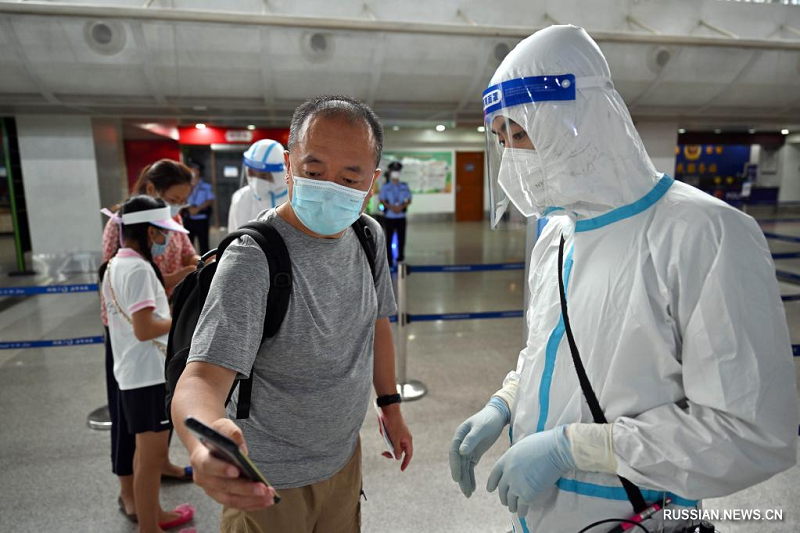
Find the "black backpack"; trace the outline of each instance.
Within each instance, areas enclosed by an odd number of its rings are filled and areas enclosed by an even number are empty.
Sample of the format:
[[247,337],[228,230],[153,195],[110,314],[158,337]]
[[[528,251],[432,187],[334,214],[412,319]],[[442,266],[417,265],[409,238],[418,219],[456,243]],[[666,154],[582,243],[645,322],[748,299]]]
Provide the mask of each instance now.
[[[241,236],[248,235],[256,241],[264,253],[269,264],[270,285],[267,300],[267,311],[263,328],[261,343],[277,334],[287,311],[292,287],[292,272],[290,256],[281,236],[270,222],[256,221],[249,223],[226,236],[216,249],[206,253],[198,264],[198,268],[177,285],[172,296],[172,323],[168,339],[165,368],[166,386],[166,414],[171,421],[171,402],[178,380],[186,365],[193,335],[211,285],[218,263],[227,247]],[[371,229],[366,222],[366,216],[362,216],[352,226],[365,252],[374,281],[375,277],[376,245]],[[244,419],[249,417],[252,375],[247,380],[236,380],[229,393],[226,406],[238,384],[239,390],[236,419]],[[215,261],[205,264],[206,260],[215,256]]]

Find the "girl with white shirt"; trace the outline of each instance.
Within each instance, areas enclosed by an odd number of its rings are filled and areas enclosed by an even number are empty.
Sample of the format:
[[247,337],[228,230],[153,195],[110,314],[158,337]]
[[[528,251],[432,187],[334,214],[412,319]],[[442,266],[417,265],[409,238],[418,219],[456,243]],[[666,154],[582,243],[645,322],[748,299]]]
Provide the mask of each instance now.
[[142,195],[129,198],[116,216],[105,210],[120,227],[121,248],[107,264],[102,285],[104,299],[107,304],[108,319],[114,362],[114,375],[119,385],[118,407],[122,410],[130,432],[136,436],[136,449],[134,459],[134,493],[139,529],[142,533],[159,532],[185,524],[193,518],[194,508],[186,503],[167,513],[159,504],[159,494],[161,470],[168,453],[168,439],[171,426],[165,411],[165,394],[164,361],[171,318],[163,277],[152,258],[163,253],[172,232],[188,233],[185,229],[171,218],[169,207],[162,200]]

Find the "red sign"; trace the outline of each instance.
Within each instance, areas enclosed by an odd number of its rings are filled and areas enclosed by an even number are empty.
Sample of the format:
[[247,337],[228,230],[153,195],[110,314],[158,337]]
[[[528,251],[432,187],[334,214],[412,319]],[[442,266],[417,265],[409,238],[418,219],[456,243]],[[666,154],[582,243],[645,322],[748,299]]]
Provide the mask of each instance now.
[[235,143],[241,142],[244,143],[253,143],[253,134],[251,130],[229,130],[225,132],[225,137],[228,142]]
[[288,142],[289,132],[288,128],[270,128],[250,130],[239,128],[231,128],[208,126],[203,129],[199,129],[193,127],[179,127],[179,144],[184,145],[238,144],[251,144],[256,141],[264,139],[271,139],[280,142],[285,148]]

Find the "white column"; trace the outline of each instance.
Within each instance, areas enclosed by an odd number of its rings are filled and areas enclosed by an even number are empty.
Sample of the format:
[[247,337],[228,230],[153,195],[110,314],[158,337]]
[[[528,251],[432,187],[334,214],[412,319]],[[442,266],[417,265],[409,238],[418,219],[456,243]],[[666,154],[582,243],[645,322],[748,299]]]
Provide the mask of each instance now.
[[16,120],[23,179],[33,252],[34,269],[45,275],[73,272],[92,272],[100,265],[102,228],[98,213],[100,206],[97,168],[91,119],[84,116],[32,115],[17,115]]
[[636,121],[635,125],[645,145],[647,151],[657,171],[665,173],[674,177],[676,155],[676,151],[678,132],[677,134],[678,125],[676,121]]

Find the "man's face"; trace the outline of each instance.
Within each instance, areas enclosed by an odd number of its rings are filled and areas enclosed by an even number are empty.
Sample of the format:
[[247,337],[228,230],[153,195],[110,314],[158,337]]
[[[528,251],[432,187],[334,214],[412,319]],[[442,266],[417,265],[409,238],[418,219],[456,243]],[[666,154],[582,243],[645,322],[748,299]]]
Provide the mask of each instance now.
[[293,193],[293,184],[292,175],[305,178],[323,181],[329,181],[360,191],[369,191],[365,205],[372,193],[372,184],[380,174],[380,169],[375,168],[374,140],[367,124],[359,122],[351,123],[344,118],[317,116],[309,119],[291,153],[285,151],[285,159],[290,197]]
[[534,144],[523,127],[507,117],[500,115],[493,119],[491,125],[491,133],[496,136],[498,143],[504,148],[513,148],[520,149],[535,150]]

